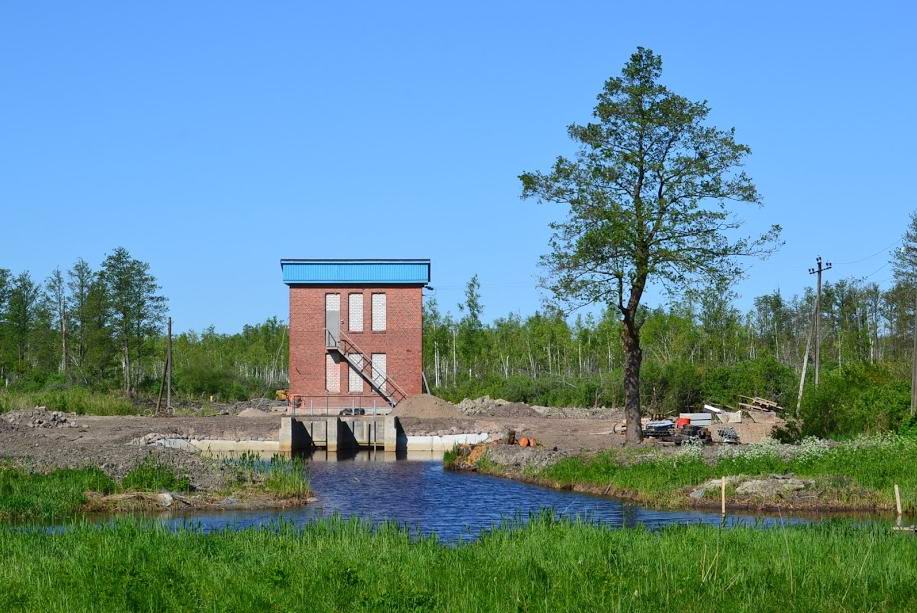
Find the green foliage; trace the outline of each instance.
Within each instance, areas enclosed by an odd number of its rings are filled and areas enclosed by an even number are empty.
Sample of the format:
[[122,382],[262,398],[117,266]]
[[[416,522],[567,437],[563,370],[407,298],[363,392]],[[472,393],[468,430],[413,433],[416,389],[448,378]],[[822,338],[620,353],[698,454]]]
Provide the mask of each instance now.
[[180,475],[173,466],[164,463],[149,455],[127,473],[122,480],[121,488],[126,491],[175,491],[186,492],[191,490],[190,478],[186,475]]
[[175,374],[175,390],[190,396],[214,395],[224,400],[242,400],[250,397],[250,392],[239,379],[237,374],[227,369],[217,368],[208,363],[198,362],[183,365],[177,368]]
[[75,512],[85,501],[84,492],[91,491],[107,494],[113,492],[116,487],[115,482],[98,468],[62,469],[46,474],[28,472],[23,469],[0,464],[0,521],[27,521],[48,522],[63,519]]
[[106,393],[94,392],[84,388],[73,387],[61,389],[50,389],[42,391],[28,392],[0,390],[0,412],[31,409],[37,406],[43,406],[50,410],[76,413],[82,415],[129,415],[136,414],[140,411],[131,401],[115,393]]
[[904,506],[917,512],[917,437],[885,435],[876,437],[861,437],[832,446],[816,439],[806,439],[800,446],[779,448],[767,443],[725,450],[713,459],[706,459],[690,447],[678,454],[660,454],[651,449],[627,450],[610,450],[591,457],[575,457],[564,459],[541,472],[539,476],[563,484],[589,484],[603,487],[612,486],[619,492],[631,494],[659,504],[684,501],[684,488],[726,475],[755,475],[790,474],[817,478],[829,487],[833,482],[832,494],[843,499],[838,502],[857,503],[865,507],[877,501],[889,506],[893,501],[893,487],[897,482],[902,488]]
[[297,499],[308,496],[311,490],[308,474],[308,464],[301,458],[295,457],[291,458],[276,454],[267,462],[254,452],[245,452],[238,458],[228,459],[224,461],[225,466],[234,472],[234,486],[239,487],[247,487],[255,485],[279,498]]
[[[700,408],[705,401],[733,405],[738,395],[769,397],[781,402],[789,402],[795,392],[797,383],[792,369],[768,356],[727,366],[707,367],[685,361],[666,363],[649,362],[644,369],[641,381],[643,406],[651,413],[669,415]],[[607,375],[561,376],[545,376],[534,378],[524,375],[515,375],[505,378],[497,376],[461,380],[458,384],[434,389],[436,394],[456,403],[464,398],[487,395],[512,401],[545,406],[617,406],[623,396],[620,370],[615,370]]]
[[860,364],[852,364],[824,374],[818,387],[811,385],[807,388],[801,407],[802,434],[818,436],[853,436],[862,432],[896,431],[908,422],[910,402],[910,385],[902,378],[886,367]]
[[892,534],[886,526],[838,523],[766,529],[681,526],[653,532],[638,528],[611,530],[597,525],[559,521],[545,514],[521,525],[497,529],[474,542],[451,547],[391,525],[374,528],[355,520],[327,519],[297,529],[292,526],[206,533],[185,528],[172,530],[136,521],[120,521],[101,526],[76,526],[57,533],[0,529],[0,610],[110,610],[297,610],[305,603],[315,611],[661,611],[913,610],[916,606],[917,540]]
[[275,455],[271,460],[263,484],[265,490],[274,494],[279,497],[292,499],[306,497],[310,492],[310,485],[307,475],[307,464],[302,458],[291,458]]

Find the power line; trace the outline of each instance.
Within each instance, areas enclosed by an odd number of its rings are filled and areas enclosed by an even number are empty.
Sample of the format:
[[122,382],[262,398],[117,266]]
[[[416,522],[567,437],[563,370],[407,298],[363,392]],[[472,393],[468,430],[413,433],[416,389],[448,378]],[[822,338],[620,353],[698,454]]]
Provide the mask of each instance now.
[[897,240],[886,247],[872,254],[859,259],[843,262],[835,262],[835,264],[840,265],[845,265],[859,263],[872,258],[876,256],[889,251],[898,244]]
[[872,272],[861,278],[864,280],[869,278],[886,268],[889,264],[887,261],[886,263],[881,266]]

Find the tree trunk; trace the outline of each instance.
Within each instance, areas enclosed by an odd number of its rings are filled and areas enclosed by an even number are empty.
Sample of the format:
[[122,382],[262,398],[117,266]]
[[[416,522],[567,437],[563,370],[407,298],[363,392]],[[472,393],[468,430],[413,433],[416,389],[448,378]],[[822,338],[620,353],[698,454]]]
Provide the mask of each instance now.
[[125,392],[129,397],[131,394],[131,363],[128,345],[126,343],[123,348],[124,354],[123,362],[124,366],[124,388]]
[[68,366],[68,351],[67,338],[68,334],[66,314],[61,317],[61,329],[62,349],[61,372],[66,375]]
[[639,444],[642,439],[641,408],[640,403],[640,371],[642,359],[642,352],[639,339],[639,330],[630,318],[625,318],[625,324],[622,330],[622,337],[625,355],[624,366],[624,389],[626,436],[625,441],[627,445]]

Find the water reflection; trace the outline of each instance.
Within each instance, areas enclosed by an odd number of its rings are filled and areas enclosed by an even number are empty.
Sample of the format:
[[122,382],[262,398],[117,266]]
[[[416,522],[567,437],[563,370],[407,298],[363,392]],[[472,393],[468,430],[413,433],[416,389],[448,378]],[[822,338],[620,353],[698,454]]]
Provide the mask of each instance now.
[[[273,511],[222,512],[164,519],[170,525],[194,524],[205,530],[234,529],[267,524],[280,519],[298,525],[332,514],[361,518],[374,522],[395,521],[416,533],[433,534],[446,541],[475,539],[481,532],[513,519],[525,519],[531,514],[549,510],[559,517],[597,522],[612,527],[631,527],[641,525],[652,529],[669,524],[721,523],[720,514],[695,511],[664,511],[644,508],[615,500],[571,492],[554,490],[490,476],[445,471],[438,453],[396,460],[393,454],[362,452],[348,458],[322,452],[313,456],[309,465],[310,479],[319,501],[304,508]],[[729,515],[727,524],[771,525],[783,521],[777,518],[748,515]]]

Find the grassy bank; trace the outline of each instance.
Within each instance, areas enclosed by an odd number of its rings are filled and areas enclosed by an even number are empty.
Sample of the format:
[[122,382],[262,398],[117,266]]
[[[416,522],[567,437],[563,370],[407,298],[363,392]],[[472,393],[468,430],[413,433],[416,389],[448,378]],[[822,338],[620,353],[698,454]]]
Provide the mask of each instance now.
[[20,391],[0,390],[0,413],[18,410],[28,410],[38,406],[43,406],[49,410],[67,412],[83,415],[130,415],[142,413],[141,407],[136,406],[132,401],[115,392],[98,392],[78,387],[69,387],[60,389],[36,391]]
[[676,527],[653,533],[638,529],[609,530],[596,526],[558,522],[543,516],[520,528],[496,530],[469,544],[449,548],[431,539],[412,540],[405,531],[389,526],[374,531],[355,521],[327,520],[296,530],[290,527],[205,534],[181,530],[174,532],[129,520],[102,527],[78,526],[58,534],[0,529],[0,610],[297,610],[307,605],[310,610],[472,611],[755,610],[913,610],[917,605],[917,565],[917,539],[890,533],[887,528],[837,525],[779,529]]
[[[703,498],[697,499],[689,497],[691,490],[709,480],[727,476],[740,476],[766,478],[772,475],[792,475],[813,482],[802,495],[796,498],[770,500],[736,496],[735,485],[727,487],[727,496],[731,506],[836,509],[892,509],[894,505],[894,484],[901,486],[903,507],[911,513],[917,509],[917,436],[884,435],[859,438],[836,444],[810,438],[794,446],[768,443],[731,448],[720,448],[714,452],[694,447],[661,450],[652,448],[613,449],[595,455],[566,458],[541,470],[524,470],[516,474],[489,459],[486,453],[474,460],[476,469],[489,473],[521,477],[556,487],[571,488],[624,497],[654,506],[718,505],[719,489],[711,491]],[[452,452],[446,459],[447,464],[462,461]]]
[[88,493],[107,495],[130,492],[156,492],[165,490],[177,492],[186,492],[190,490],[190,482],[187,476],[178,474],[172,467],[158,462],[151,458],[146,458],[126,474],[120,483],[98,468],[60,469],[45,473],[30,472],[20,467],[0,465],[0,521],[24,521],[47,522],[64,519],[80,512],[88,500]]
[[[157,507],[157,498],[138,494],[165,492],[188,494],[192,492],[191,478],[170,466],[149,455],[117,481],[98,468],[60,469],[45,473],[32,472],[16,466],[0,464],[0,522],[7,521],[44,523],[65,520],[86,511],[131,511]],[[304,500],[311,494],[303,460],[276,457],[267,463],[245,458],[238,462],[227,463],[226,472],[230,473],[222,489],[211,492],[199,492],[182,497],[183,505],[203,507],[218,505],[221,498],[234,497],[237,505],[270,506]]]

